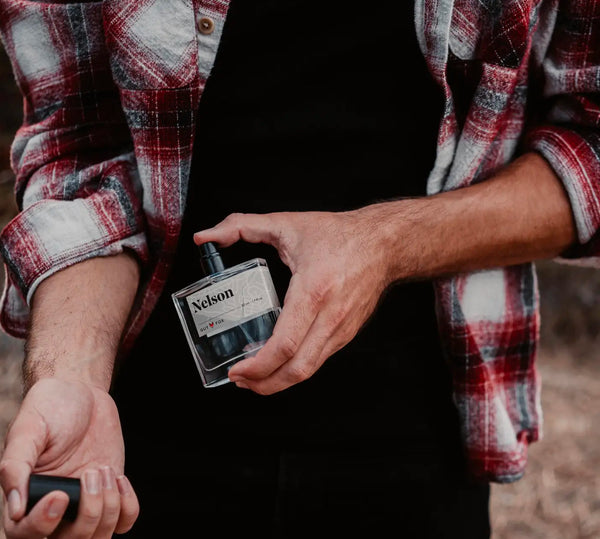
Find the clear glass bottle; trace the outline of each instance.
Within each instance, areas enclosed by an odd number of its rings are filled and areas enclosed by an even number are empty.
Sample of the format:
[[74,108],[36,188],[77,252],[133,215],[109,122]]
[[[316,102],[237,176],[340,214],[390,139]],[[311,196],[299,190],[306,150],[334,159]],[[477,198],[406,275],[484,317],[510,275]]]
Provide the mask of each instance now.
[[214,244],[209,242],[199,246],[202,269],[206,276],[198,281],[171,295],[193,356],[205,387],[215,387],[228,382],[228,369],[237,362],[257,353],[271,335],[281,308],[266,261],[261,258],[256,258],[226,269],[220,255]]

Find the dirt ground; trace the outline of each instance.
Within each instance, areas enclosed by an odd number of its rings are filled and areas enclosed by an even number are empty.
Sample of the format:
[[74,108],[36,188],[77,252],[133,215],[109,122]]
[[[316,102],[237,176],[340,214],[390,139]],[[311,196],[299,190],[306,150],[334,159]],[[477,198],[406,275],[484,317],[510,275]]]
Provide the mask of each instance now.
[[492,489],[491,510],[495,539],[600,539],[600,390],[600,369],[590,364],[584,367],[575,366],[568,356],[559,354],[555,356],[545,355],[540,357],[540,362],[543,386],[542,399],[545,420],[544,439],[531,446],[528,466],[525,476],[519,481],[510,485],[494,485]]

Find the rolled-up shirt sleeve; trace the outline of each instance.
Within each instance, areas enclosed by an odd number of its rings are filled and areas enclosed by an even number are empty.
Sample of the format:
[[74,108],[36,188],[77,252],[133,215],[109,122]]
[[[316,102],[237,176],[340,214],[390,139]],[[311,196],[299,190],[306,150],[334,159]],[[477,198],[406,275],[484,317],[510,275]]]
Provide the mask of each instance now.
[[7,270],[0,314],[1,327],[16,337],[26,337],[31,299],[40,282],[57,271],[92,257],[113,255],[126,251],[133,253],[143,266],[148,257],[145,230],[141,187],[129,132],[112,77],[103,35],[101,2],[71,3],[44,3],[16,0],[0,0],[0,36],[11,61],[17,84],[23,96],[25,120],[16,135],[11,152],[11,165],[16,175],[15,192],[19,212],[0,234],[0,249]]
[[532,99],[541,99],[541,103],[534,103],[544,113],[526,133],[524,149],[538,152],[546,159],[562,182],[570,201],[579,242],[558,259],[577,259],[581,262],[600,267],[600,13],[596,2],[560,2],[553,28],[542,64],[543,95]]

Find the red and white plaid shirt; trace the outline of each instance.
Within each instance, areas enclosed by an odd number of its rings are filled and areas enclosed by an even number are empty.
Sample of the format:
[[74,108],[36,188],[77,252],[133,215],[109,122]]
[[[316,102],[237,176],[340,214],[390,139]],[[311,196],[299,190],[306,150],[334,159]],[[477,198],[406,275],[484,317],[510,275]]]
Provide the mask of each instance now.
[[[38,284],[52,273],[82,260],[129,250],[136,253],[143,266],[143,282],[125,336],[123,351],[127,351],[148,317],[165,283],[180,230],[192,155],[198,103],[214,60],[228,7],[228,0],[107,0],[99,2],[0,0],[0,33],[24,99],[24,123],[16,136],[11,154],[20,214],[5,227],[0,239],[7,272],[1,315],[2,327],[13,336],[26,337],[30,300]],[[458,188],[487,179],[522,151],[538,151],[548,160],[562,181],[569,196],[578,229],[579,244],[568,257],[600,266],[600,2],[593,0],[415,0],[416,33],[430,69],[445,94],[446,104],[439,131],[437,157],[428,181],[428,193]],[[533,263],[435,280],[440,331],[453,373],[455,401],[461,417],[463,437],[472,472],[479,478],[502,482],[517,480],[524,472],[528,444],[542,435],[539,382],[535,366],[539,321],[538,294]]]

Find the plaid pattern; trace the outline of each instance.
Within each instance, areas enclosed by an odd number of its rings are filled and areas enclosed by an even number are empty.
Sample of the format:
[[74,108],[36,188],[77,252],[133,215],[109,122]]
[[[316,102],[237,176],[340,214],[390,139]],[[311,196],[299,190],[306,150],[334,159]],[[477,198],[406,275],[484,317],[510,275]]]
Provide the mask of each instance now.
[[[195,131],[197,106],[216,53],[229,0],[157,0],[86,2],[0,0],[0,35],[12,61],[17,82],[24,96],[25,120],[15,139],[11,159],[17,176],[16,195],[21,211],[0,236],[7,272],[1,315],[2,326],[12,335],[26,336],[29,301],[38,283],[52,273],[84,259],[132,250],[143,265],[143,281],[123,343],[125,354],[148,317],[164,285],[180,232]],[[570,196],[580,242],[565,258],[600,266],[600,2],[589,0],[415,0],[415,23],[420,45],[434,78],[445,92],[446,108],[440,123],[437,158],[427,183],[429,194],[459,188],[490,177],[521,151],[539,151],[555,169]],[[541,436],[540,388],[535,363],[539,323],[538,296],[534,264],[523,265],[459,275],[435,281],[440,330],[454,378],[454,397],[461,417],[464,442],[473,474],[480,478],[499,482],[516,481],[524,472],[528,444]],[[215,21],[214,33],[207,35],[195,31],[194,18],[207,15]]]

